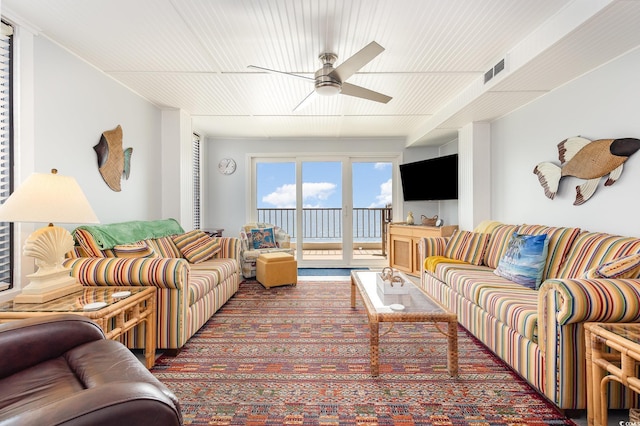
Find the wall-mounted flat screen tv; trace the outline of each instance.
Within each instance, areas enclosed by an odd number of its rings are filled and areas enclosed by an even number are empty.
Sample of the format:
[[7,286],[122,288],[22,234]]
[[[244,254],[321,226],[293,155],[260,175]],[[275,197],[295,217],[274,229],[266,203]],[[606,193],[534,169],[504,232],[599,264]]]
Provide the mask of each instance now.
[[458,199],[458,154],[451,155],[434,158],[411,163],[402,164],[399,166],[403,193],[404,201],[448,200]]

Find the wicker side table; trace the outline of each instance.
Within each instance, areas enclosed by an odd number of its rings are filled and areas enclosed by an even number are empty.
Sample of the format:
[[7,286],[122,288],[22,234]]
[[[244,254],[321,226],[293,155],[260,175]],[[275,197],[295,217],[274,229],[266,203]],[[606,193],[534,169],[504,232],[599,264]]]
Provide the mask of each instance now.
[[[0,303],[0,323],[21,319],[49,315],[57,313],[69,313],[81,315],[89,318],[100,326],[108,339],[120,340],[122,336],[143,324],[145,328],[145,364],[148,369],[152,368],[155,362],[156,338],[156,291],[155,287],[84,287],[82,290],[44,303],[25,303],[15,304],[11,301]],[[91,304],[100,304],[94,309],[84,309]]]
[[[620,383],[635,393],[640,393],[640,379],[636,374],[637,367],[640,362],[640,323],[585,323],[587,390],[587,416],[589,425],[607,425],[607,417],[608,383],[612,381]],[[626,402],[630,407],[634,394],[628,391]]]

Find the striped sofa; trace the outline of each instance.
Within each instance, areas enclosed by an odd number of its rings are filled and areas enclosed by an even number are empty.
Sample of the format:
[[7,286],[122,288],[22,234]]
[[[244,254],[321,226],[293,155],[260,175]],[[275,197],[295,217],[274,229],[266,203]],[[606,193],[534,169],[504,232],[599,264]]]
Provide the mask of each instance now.
[[[106,248],[100,245],[93,234],[80,227],[72,231],[76,245],[65,261],[65,266],[70,267],[72,275],[84,286],[155,286],[157,290],[157,347],[176,354],[193,334],[201,328],[219,308],[237,292],[240,281],[240,260],[241,244],[238,238],[227,237],[209,238],[220,249],[212,258],[194,263],[187,261],[176,244],[179,236],[187,237],[204,234],[198,231],[146,239],[128,246],[142,245],[153,254],[129,255],[120,258],[116,248]],[[144,344],[144,335],[135,331],[125,343],[131,348],[141,348]]]
[[[481,242],[465,253],[458,247],[450,247],[456,234],[448,238],[423,238],[419,245],[424,262],[421,277],[421,285],[424,290],[457,314],[459,323],[474,335],[540,392],[561,409],[586,409],[586,386],[584,322],[640,322],[640,267],[634,266],[623,273],[605,275],[593,273],[604,270],[602,265],[614,265],[627,259],[640,257],[640,239],[586,231],[576,228],[535,225],[512,225],[495,222],[484,222],[467,236],[481,240],[486,237],[483,248]],[[513,233],[533,235],[547,234],[548,249],[540,286],[535,289],[523,286],[493,273],[506,251]],[[611,408],[624,408],[624,390],[614,383],[609,391]]]

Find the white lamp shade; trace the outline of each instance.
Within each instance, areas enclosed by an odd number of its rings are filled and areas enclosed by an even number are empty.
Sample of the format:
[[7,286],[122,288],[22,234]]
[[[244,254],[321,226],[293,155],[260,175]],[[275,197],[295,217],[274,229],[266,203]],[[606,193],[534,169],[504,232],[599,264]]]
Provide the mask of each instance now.
[[26,179],[24,183],[18,187],[0,207],[0,221],[9,222],[32,222],[55,223],[100,223],[82,190],[74,178],[56,174],[34,173]]

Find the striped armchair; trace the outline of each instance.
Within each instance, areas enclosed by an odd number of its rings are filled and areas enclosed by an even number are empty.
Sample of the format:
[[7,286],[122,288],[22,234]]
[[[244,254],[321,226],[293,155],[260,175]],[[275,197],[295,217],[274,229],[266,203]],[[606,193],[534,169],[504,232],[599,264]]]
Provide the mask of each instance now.
[[[192,335],[201,328],[214,313],[237,292],[240,281],[240,261],[241,247],[239,238],[226,237],[210,238],[206,242],[216,246],[217,251],[212,258],[202,261],[200,249],[188,253],[189,258],[199,263],[192,263],[183,255],[184,247],[179,248],[175,241],[182,242],[188,237],[201,238],[199,231],[175,235],[170,235],[147,239],[130,244],[106,249],[100,246],[94,235],[84,229],[78,228],[72,232],[77,244],[73,251],[67,255],[64,265],[71,268],[71,274],[84,286],[155,286],[157,290],[157,347],[177,353]],[[129,348],[140,348],[144,346],[144,333],[135,331],[125,342]],[[119,253],[118,248],[135,248],[136,245],[146,247],[138,256],[130,252]]]

